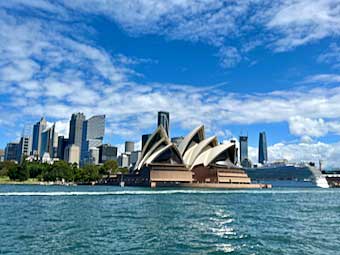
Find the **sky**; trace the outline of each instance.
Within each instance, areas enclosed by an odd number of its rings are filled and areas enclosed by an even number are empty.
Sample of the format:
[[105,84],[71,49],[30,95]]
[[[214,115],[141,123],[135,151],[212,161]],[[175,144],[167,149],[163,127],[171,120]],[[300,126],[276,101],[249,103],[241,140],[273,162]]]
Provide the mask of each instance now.
[[269,161],[285,158],[292,162],[323,160],[325,167],[335,168],[340,166],[340,0],[284,0],[280,1],[260,0],[225,1],[221,0],[92,0],[55,1],[41,0],[13,0],[0,2],[0,148],[4,148],[8,142],[17,140],[24,128],[36,122],[44,115],[50,123],[55,122],[58,132],[67,136],[70,116],[75,112],[83,112],[88,117],[99,114],[106,114],[106,130],[105,143],[122,144],[126,139],[139,142],[142,134],[154,132],[157,122],[157,111],[170,111],[171,136],[186,135],[191,129],[201,124],[205,125],[207,136],[217,135],[221,142],[246,133],[249,137],[249,153],[252,160],[257,162],[258,132],[265,131],[267,135]]

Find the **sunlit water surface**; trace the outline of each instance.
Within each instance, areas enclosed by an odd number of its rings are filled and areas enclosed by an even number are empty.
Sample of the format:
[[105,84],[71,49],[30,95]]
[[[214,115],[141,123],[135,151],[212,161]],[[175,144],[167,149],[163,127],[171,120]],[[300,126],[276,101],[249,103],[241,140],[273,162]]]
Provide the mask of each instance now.
[[77,186],[76,187],[10,185],[0,185],[0,254],[227,254],[340,254],[340,189],[283,189],[261,190],[232,190],[150,189],[134,188]]

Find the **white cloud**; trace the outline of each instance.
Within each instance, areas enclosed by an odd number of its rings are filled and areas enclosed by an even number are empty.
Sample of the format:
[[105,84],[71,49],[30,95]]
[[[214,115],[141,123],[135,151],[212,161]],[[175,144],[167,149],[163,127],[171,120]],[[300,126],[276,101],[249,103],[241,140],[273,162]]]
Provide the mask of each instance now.
[[299,0],[295,1],[282,1],[284,3],[268,10],[274,14],[266,25],[269,29],[273,30],[277,29],[283,36],[274,42],[277,46],[277,50],[282,51],[288,50],[295,47],[331,36],[339,36],[340,32],[340,3],[335,0],[316,0],[312,1],[306,0]]
[[62,121],[56,121],[55,124],[55,129],[59,136],[65,136],[63,137],[68,138],[69,132],[69,120],[66,120]]
[[330,64],[335,68],[340,68],[340,45],[336,44],[337,43],[332,43],[327,50],[318,57],[318,61],[322,63],[322,62]]
[[[17,17],[6,9],[0,10],[0,47],[1,95],[6,96],[6,102],[0,102],[0,109],[6,109],[10,116],[0,116],[0,124],[5,125],[12,125],[25,115],[36,119],[43,115],[60,121],[56,122],[58,133],[67,134],[68,122],[71,113],[81,111],[87,115],[106,114],[108,122],[107,132],[128,139],[137,140],[142,132],[153,129],[156,125],[154,116],[158,110],[168,110],[171,114],[171,123],[184,129],[189,129],[203,122],[211,133],[221,135],[227,138],[232,135],[224,127],[230,124],[243,124],[288,122],[292,133],[302,137],[300,144],[277,144],[270,146],[269,151],[272,158],[287,158],[294,161],[319,158],[319,150],[329,163],[334,165],[338,156],[339,144],[316,143],[310,138],[323,136],[329,133],[338,133],[340,114],[340,87],[328,88],[298,89],[287,91],[275,91],[267,93],[229,93],[217,86],[204,85],[197,87],[183,84],[135,83],[132,78],[136,73],[130,66],[139,63],[136,59],[128,59],[116,54],[112,55],[76,34],[78,29],[87,32],[88,27],[72,28],[72,40],[67,35],[70,29],[64,24],[37,18]],[[291,48],[330,35],[337,36],[338,30],[332,26],[338,21],[328,18],[330,1],[311,3],[309,8],[320,7],[322,17],[311,10],[310,19],[307,11],[303,8],[303,15],[299,18],[294,5],[300,3],[302,9],[304,1],[287,2],[283,5],[278,4],[267,10],[249,8],[254,1],[244,1],[225,3],[213,0],[204,2],[176,0],[172,1],[139,1],[134,4],[129,1],[120,1],[120,5],[114,1],[101,2],[67,1],[66,5],[93,13],[101,13],[111,17],[130,33],[155,33],[164,35],[168,38],[204,42],[215,46],[221,53],[221,61],[227,66],[233,66],[243,59],[242,54],[262,44],[269,43],[282,50]],[[243,50],[231,45],[233,39],[243,38],[243,30],[251,30],[260,23],[274,34],[271,40],[261,35],[253,46],[250,42]],[[25,5],[19,5],[17,1],[13,1],[17,8],[29,7],[64,16],[65,20],[72,19],[62,7],[45,1],[39,1],[39,7],[30,5],[31,1],[24,1]],[[338,75],[331,74],[320,76],[309,77],[311,82],[338,82]],[[249,9],[257,11],[253,17],[249,13]],[[258,156],[254,150],[250,150],[253,157]],[[7,3],[8,8],[14,8],[13,4]],[[338,12],[336,5],[331,12]],[[252,24],[243,22],[255,20]],[[326,31],[320,34],[320,28]],[[293,40],[284,40],[285,37]]]
[[[277,160],[286,159],[291,163],[302,162],[313,162],[317,164],[319,160],[321,160],[324,168],[322,169],[338,168],[339,164],[340,152],[340,143],[335,143],[329,144],[321,142],[307,143],[302,142],[300,143],[277,143],[273,145],[268,147],[268,151],[269,161],[273,161]],[[258,162],[258,149],[254,147],[249,147],[248,154],[253,163]]]
[[329,122],[324,121],[322,118],[314,119],[304,117],[300,116],[294,116],[289,119],[289,129],[291,134],[299,136],[321,137],[326,135],[330,132],[339,134],[340,132],[340,122],[329,121]]
[[[131,76],[135,71],[125,67],[121,56],[116,60],[112,55],[84,40],[78,40],[75,34],[71,40],[66,36],[62,26],[58,26],[57,30],[50,29],[48,21],[18,19],[3,11],[0,16],[1,29],[8,32],[0,35],[0,61],[13,64],[19,61],[30,63],[45,63],[37,68],[21,68],[20,81],[10,75],[5,76],[7,80],[1,84],[2,88],[1,93],[8,96],[10,104],[6,103],[6,108],[11,107],[11,111],[17,111],[17,118],[21,113],[37,118],[43,115],[57,119],[68,119],[71,113],[77,111],[82,111],[88,116],[99,114],[107,114],[108,126],[115,134],[128,138],[136,138],[143,130],[155,127],[155,113],[160,109],[170,111],[172,123],[186,129],[190,129],[197,125],[204,123],[211,132],[220,132],[225,130],[224,126],[230,124],[243,124],[285,122],[296,116],[303,116],[310,119],[327,118],[336,123],[340,117],[340,86],[331,89],[321,88],[306,90],[276,91],[268,93],[247,94],[243,93],[229,93],[220,88],[225,84],[198,87],[182,84],[162,84],[156,83],[142,84],[133,82]],[[1,69],[3,73],[7,69]]]
[[[0,7],[6,9],[16,9],[21,11],[26,9],[35,10],[40,17],[56,16],[58,21],[68,21],[74,19],[82,19],[81,14],[93,14],[105,16],[117,23],[126,31],[134,36],[149,34],[155,34],[164,36],[169,39],[196,42],[202,42],[216,47],[222,66],[229,68],[234,66],[242,60],[248,61],[247,53],[258,46],[273,48],[276,51],[284,51],[329,37],[336,38],[340,36],[340,4],[338,0],[287,0],[275,2],[264,0],[245,0],[241,1],[217,0],[200,1],[192,0],[171,0],[167,1],[147,0],[127,0],[123,1],[115,0],[102,1],[98,0],[86,1],[79,0],[67,1],[62,0],[58,3],[46,0],[33,1],[13,0],[0,2]],[[100,64],[108,61],[97,49],[89,48],[83,45],[74,45],[79,52],[83,51],[93,62],[99,54],[97,69],[106,75],[110,76],[109,69]],[[329,59],[334,56],[325,55],[324,60]],[[130,64],[135,61],[129,60]],[[54,27],[60,24],[55,23]],[[113,77],[117,77],[117,72]]]
[[303,143],[310,144],[314,142],[313,138],[311,138],[311,137],[307,135],[303,135],[301,138],[301,143]]
[[321,83],[326,84],[335,83],[339,83],[340,85],[340,75],[338,74],[319,74],[315,75],[309,76],[304,79],[303,83]]
[[[147,34],[160,34],[172,39],[177,39],[195,42],[199,41],[216,46],[219,50],[222,65],[226,67],[232,67],[240,61],[240,54],[244,54],[255,47],[262,46],[269,46],[277,51],[284,51],[329,37],[338,37],[340,33],[340,5],[338,0],[294,0],[274,1],[259,0],[229,1],[211,0],[207,1],[181,0],[159,1],[155,0],[125,1],[95,1],[87,2],[79,1],[64,1],[68,7],[90,13],[98,13],[113,20],[122,26],[125,30],[134,35]],[[235,50],[227,50],[227,60],[223,58],[227,49],[233,49],[240,44],[244,45],[255,45],[250,47],[240,47],[235,55]],[[231,52],[234,60],[229,62]],[[246,36],[252,33],[257,36]]]
[[237,49],[234,47],[224,47],[220,49],[219,54],[219,55],[221,59],[221,65],[228,68],[236,65],[240,62],[242,57],[241,56]]

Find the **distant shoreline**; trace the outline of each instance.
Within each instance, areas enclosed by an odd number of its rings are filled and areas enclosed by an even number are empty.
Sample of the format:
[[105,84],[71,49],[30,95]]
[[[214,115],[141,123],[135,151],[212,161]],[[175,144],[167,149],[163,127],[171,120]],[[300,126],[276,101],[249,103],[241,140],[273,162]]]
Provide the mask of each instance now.
[[7,177],[0,177],[0,185],[10,184],[12,185],[19,184],[17,185],[21,184],[25,184],[38,185],[44,183],[46,183],[38,180],[39,179],[34,179],[32,178],[25,181],[19,181],[11,180]]
[[0,185],[37,185],[48,186],[52,185],[69,186],[74,186],[78,184],[72,183],[55,182],[40,181],[37,179],[31,178],[27,180],[23,181],[19,181],[11,180],[8,178],[1,178],[0,176]]

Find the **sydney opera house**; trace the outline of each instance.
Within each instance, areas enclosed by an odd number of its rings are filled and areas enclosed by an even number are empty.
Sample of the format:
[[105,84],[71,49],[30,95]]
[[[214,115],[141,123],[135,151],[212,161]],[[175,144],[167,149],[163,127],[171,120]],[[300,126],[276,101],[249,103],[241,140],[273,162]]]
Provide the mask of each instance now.
[[132,173],[121,177],[126,185],[137,185],[153,187],[166,186],[201,187],[209,187],[216,188],[220,187],[227,188],[261,188],[266,186],[259,184],[252,184],[250,179],[242,168],[237,166],[237,148],[234,142],[219,144],[216,136],[206,138],[203,124],[196,128],[187,135],[178,146],[171,142],[164,128],[161,124],[149,138],[143,147],[141,155]]

